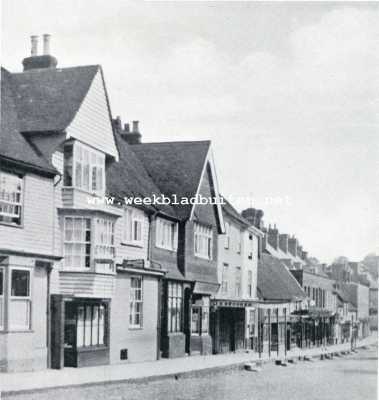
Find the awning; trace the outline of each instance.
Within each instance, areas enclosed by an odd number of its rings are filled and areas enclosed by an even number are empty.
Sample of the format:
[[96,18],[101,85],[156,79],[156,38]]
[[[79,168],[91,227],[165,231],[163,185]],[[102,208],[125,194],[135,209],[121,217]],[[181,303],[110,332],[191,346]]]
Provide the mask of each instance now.
[[258,306],[257,302],[252,300],[239,300],[219,299],[211,299],[211,306],[215,308],[227,307],[228,308],[242,308]]
[[211,283],[203,282],[196,281],[194,286],[193,293],[196,294],[206,294],[213,295],[218,291],[219,285],[220,284],[215,284]]

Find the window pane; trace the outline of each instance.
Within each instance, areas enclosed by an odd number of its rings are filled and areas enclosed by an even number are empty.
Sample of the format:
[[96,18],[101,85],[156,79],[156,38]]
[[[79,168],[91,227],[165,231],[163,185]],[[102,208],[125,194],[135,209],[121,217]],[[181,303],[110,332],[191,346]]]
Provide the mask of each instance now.
[[77,347],[82,347],[84,344],[84,306],[79,306],[78,308],[78,312],[77,331]]
[[64,148],[64,183],[63,181],[64,186],[72,186],[72,175],[73,155],[73,146],[71,145],[66,145]]
[[92,345],[97,345],[98,343],[98,331],[99,313],[99,306],[95,306],[93,307],[92,322]]
[[28,297],[29,295],[29,279],[30,273],[29,271],[21,270],[12,270],[11,281],[11,296],[24,297]]
[[84,345],[86,346],[90,346],[91,344],[91,332],[92,312],[92,307],[90,306],[86,306],[85,311],[85,326]]
[[100,305],[99,310],[99,340],[98,344],[101,345],[103,345],[105,341],[104,337],[105,335],[105,328],[104,330],[105,324],[105,307],[102,305]]
[[3,294],[4,288],[4,270],[2,269],[0,269],[0,296],[4,295]]
[[16,329],[30,329],[30,300],[16,300],[11,300],[9,306],[9,323],[11,328]]

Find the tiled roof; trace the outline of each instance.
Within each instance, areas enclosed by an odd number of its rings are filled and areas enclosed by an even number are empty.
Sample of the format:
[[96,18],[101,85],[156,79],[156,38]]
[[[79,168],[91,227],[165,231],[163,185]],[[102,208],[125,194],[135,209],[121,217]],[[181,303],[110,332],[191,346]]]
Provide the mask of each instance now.
[[257,286],[260,297],[265,300],[281,301],[293,301],[295,298],[300,299],[304,299],[306,296],[297,281],[281,261],[274,257],[263,253],[258,265],[258,281]]
[[[173,142],[151,143],[137,144],[132,146],[133,150],[142,162],[148,173],[151,177],[162,193],[171,198],[175,194],[179,200],[182,198],[190,198],[196,195],[203,168],[210,146],[210,141],[192,141],[190,142]],[[184,219],[189,217],[192,209],[192,205],[173,205],[179,218]]]
[[56,172],[53,166],[46,160],[43,157],[20,132],[19,127],[19,115],[17,111],[14,99],[14,93],[13,76],[5,69],[1,67],[1,109],[0,142],[0,155],[6,158],[23,164],[27,166],[31,166],[39,169],[43,169],[46,172],[55,174]]
[[[119,134],[115,134],[115,138],[120,157],[118,162],[113,162],[106,171],[107,193],[109,196],[122,197],[133,197],[152,198],[154,194],[158,196],[162,194],[145,169],[139,158],[133,152],[134,147],[127,144],[125,140],[121,138]],[[145,206],[145,208],[154,211],[158,210],[170,216],[175,217],[176,215],[172,207],[168,205],[157,205],[153,206]]]
[[12,74],[14,85],[16,106],[18,110],[20,122],[20,131],[25,132],[30,132],[61,131],[66,129],[73,120],[83,101],[91,85],[93,79],[100,67],[96,65],[92,66],[84,66],[60,69],[51,68],[35,69],[20,73]]

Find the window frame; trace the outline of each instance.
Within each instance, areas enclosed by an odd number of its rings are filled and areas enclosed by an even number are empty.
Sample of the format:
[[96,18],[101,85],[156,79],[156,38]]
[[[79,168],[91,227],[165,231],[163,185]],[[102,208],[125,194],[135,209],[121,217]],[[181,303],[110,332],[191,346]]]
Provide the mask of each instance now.
[[[12,227],[23,228],[24,224],[24,210],[25,188],[25,174],[20,173],[4,169],[0,169],[0,183],[1,181],[1,176],[2,174],[6,175],[15,176],[21,181],[20,198],[19,202],[12,202],[5,200],[1,200],[0,198],[0,204],[1,202],[6,203],[12,205],[12,204],[18,206],[20,209],[19,217],[20,223],[16,223],[7,221],[0,220],[0,224]],[[0,213],[0,217],[2,215],[1,211]]]
[[253,272],[252,270],[248,270],[247,273],[247,296],[250,298],[254,297],[253,296]]
[[[194,224],[194,255],[197,257],[208,260],[213,260],[213,231],[212,227],[196,222]],[[206,249],[207,254],[206,255],[204,249]],[[203,245],[205,241],[206,245]]]
[[[33,277],[32,271],[30,268],[19,266],[9,266],[8,273],[8,286],[9,290],[8,292],[9,296],[8,310],[8,331],[32,331],[32,275]],[[28,296],[18,296],[12,295],[12,275],[13,271],[26,271],[28,274]],[[11,306],[12,302],[16,302],[18,301],[22,302],[22,301],[26,302],[27,306],[27,314],[28,324],[24,326],[18,325],[13,325],[10,317],[12,314],[11,310]]]
[[228,294],[229,289],[228,285],[229,277],[229,264],[227,263],[223,263],[222,266],[221,288],[221,294],[226,295]]
[[[93,219],[89,216],[75,215],[63,215],[63,253],[64,257],[63,268],[65,270],[82,271],[86,271],[90,270],[93,265],[95,240],[94,237],[94,223]],[[69,265],[66,264],[67,260],[66,248],[66,244],[71,244],[73,250],[75,245],[79,245],[84,246],[85,250],[84,255],[84,265],[78,266],[80,267],[75,266],[72,259],[71,264]],[[89,241],[76,241],[74,237],[75,233],[74,224],[74,220],[80,220],[85,221],[89,220],[89,227],[90,237]],[[72,238],[69,242],[66,238],[66,231],[67,219],[73,219],[72,232]],[[86,233],[88,230],[85,222],[84,235],[84,239],[86,239]],[[79,256],[74,252],[72,252],[70,256],[72,258],[75,256]],[[87,257],[89,257],[89,262],[88,267],[86,264]],[[89,251],[87,255],[87,246],[89,246]],[[83,257],[83,255],[81,252],[80,256]]]
[[[78,302],[74,305],[75,307],[75,321],[76,319],[75,328],[75,349],[82,349],[101,348],[108,347],[108,308],[108,304],[102,302],[98,303],[88,302]],[[96,306],[98,310],[97,319],[97,344],[92,344],[93,334],[93,311]],[[79,309],[83,308],[82,344],[80,345],[78,344],[79,332]],[[100,310],[103,309],[103,325],[102,329],[103,335],[102,342],[100,342],[100,328],[101,314]],[[91,344],[86,345],[86,331],[88,327],[90,327],[90,340]],[[91,313],[90,324],[88,326],[86,317],[88,308],[91,308]]]
[[[167,333],[178,333],[183,332],[183,309],[184,293],[184,289],[182,283],[173,281],[168,281],[167,288]],[[170,310],[175,310],[175,314],[174,318]],[[171,295],[170,292],[170,287],[172,287]],[[178,295],[179,291],[180,286],[180,296]],[[170,309],[170,303],[173,304]],[[174,294],[174,288],[176,289]],[[172,322],[175,321],[175,324]]]
[[[130,277],[129,286],[129,329],[134,330],[139,329],[143,329],[143,320],[144,298],[144,281],[142,275],[134,275]],[[140,292],[141,297],[139,301],[135,299],[135,293],[132,297],[133,289],[135,291],[136,288]],[[132,287],[132,280],[137,280],[140,282],[140,286],[141,287],[137,288]],[[139,313],[136,312],[133,313],[134,308],[133,305],[141,304],[141,309]],[[133,317],[137,314],[139,314],[140,318],[139,320],[139,324],[135,324],[133,321]]]
[[228,250],[230,247],[230,224],[229,222],[225,222],[225,232],[224,245],[224,249]]
[[[156,227],[155,231],[156,235],[155,241],[156,247],[167,250],[173,251],[177,252],[178,240],[178,223],[176,222],[165,219],[158,217],[156,220]],[[168,244],[167,235],[165,231],[168,227],[170,234],[171,238],[169,240],[170,244]]]
[[[134,246],[143,247],[144,245],[143,233],[144,221],[144,217],[135,211],[133,208],[128,207],[124,209],[123,216],[123,221],[122,244],[130,245]],[[136,228],[135,224],[139,225],[140,235],[140,239],[136,238]]]
[[[64,144],[64,176],[65,178],[67,168],[71,166],[71,185],[67,185],[64,177],[63,188],[74,188],[82,191],[100,196],[105,194],[106,181],[105,183],[105,154],[101,151],[79,141],[75,140]],[[67,165],[65,148],[72,146],[72,158],[70,164]],[[88,186],[84,185],[85,169],[88,165],[88,181],[87,179]],[[77,171],[79,164],[80,166],[80,185],[78,184]],[[87,162],[85,164],[85,154],[88,154]],[[93,174],[95,170],[95,184],[94,186]],[[101,182],[101,188],[95,187]]]
[[[209,335],[209,308],[208,306],[200,305],[192,305],[191,308],[191,336],[202,336]],[[197,322],[196,325],[196,329],[194,332],[193,327],[193,317],[195,309],[198,316]],[[207,323],[205,325],[204,320],[204,316],[206,315],[207,320],[206,318]]]
[[[242,269],[240,266],[236,266],[235,269],[235,292],[234,290],[235,297],[241,297],[242,293]],[[238,287],[238,292],[237,290]]]

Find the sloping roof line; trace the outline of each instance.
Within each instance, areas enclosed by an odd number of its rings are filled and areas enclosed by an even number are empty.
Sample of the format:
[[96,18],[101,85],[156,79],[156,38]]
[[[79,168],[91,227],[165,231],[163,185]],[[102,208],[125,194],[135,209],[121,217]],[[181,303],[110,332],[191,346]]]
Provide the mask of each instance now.
[[20,119],[20,131],[25,132],[36,132],[63,131],[70,125],[79,109],[89,89],[96,74],[100,68],[99,64],[98,65],[82,66],[67,68],[49,68],[35,69],[19,73],[12,74],[15,85],[15,99]]
[[15,163],[24,168],[32,168],[36,173],[51,174],[57,174],[57,172],[51,163],[43,157],[27,138],[21,133],[19,127],[20,123],[15,98],[14,81],[11,73],[2,67],[1,70],[1,108],[0,131],[0,155],[2,163]]

